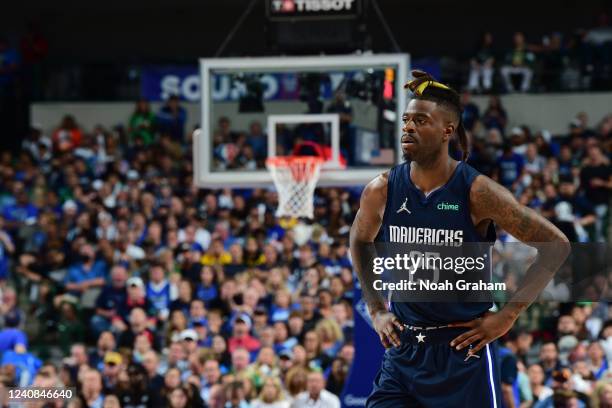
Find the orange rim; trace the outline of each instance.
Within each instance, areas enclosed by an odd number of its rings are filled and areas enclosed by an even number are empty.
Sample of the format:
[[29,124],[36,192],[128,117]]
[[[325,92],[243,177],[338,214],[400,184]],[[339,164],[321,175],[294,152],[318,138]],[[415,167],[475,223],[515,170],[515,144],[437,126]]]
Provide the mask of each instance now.
[[288,167],[294,164],[321,164],[325,161],[321,158],[316,156],[277,156],[266,159],[266,164],[270,166],[277,167]]

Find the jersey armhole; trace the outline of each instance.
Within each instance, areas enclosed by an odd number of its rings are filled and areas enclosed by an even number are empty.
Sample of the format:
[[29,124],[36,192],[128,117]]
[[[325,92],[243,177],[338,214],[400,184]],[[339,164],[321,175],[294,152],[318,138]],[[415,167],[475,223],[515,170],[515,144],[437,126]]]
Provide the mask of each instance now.
[[387,223],[388,214],[388,210],[390,207],[390,202],[393,196],[393,191],[392,187],[394,183],[393,182],[394,176],[395,178],[396,169],[403,165],[399,165],[394,167],[389,170],[389,174],[387,178],[387,192],[386,196],[385,205],[381,227],[379,233],[384,229],[384,227]]
[[[474,180],[481,174],[473,168],[469,168],[468,174],[466,176],[466,184],[468,185],[466,201],[468,207],[468,211],[466,217],[468,218],[467,221],[482,242],[494,242],[496,239],[496,234],[494,221],[490,219],[485,235],[482,235],[473,221],[471,211],[471,191],[473,184]],[[469,167],[464,167],[465,172]]]

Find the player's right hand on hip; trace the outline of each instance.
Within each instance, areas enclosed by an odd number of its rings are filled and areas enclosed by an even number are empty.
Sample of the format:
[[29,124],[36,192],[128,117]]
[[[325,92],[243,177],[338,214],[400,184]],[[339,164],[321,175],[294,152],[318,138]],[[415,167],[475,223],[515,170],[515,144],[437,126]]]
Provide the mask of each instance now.
[[392,346],[399,347],[401,343],[399,334],[404,328],[403,324],[399,321],[395,315],[389,312],[379,312],[374,315],[373,320],[374,328],[380,338],[381,342],[385,348],[389,348]]

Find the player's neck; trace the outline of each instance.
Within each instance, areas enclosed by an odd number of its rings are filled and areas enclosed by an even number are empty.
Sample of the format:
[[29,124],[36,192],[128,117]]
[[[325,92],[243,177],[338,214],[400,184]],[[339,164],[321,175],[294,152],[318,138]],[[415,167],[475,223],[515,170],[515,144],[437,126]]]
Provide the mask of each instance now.
[[425,194],[427,194],[436,189],[446,184],[452,175],[458,163],[447,155],[441,155],[439,159],[425,166],[420,165],[415,161],[411,162],[410,177],[414,185]]

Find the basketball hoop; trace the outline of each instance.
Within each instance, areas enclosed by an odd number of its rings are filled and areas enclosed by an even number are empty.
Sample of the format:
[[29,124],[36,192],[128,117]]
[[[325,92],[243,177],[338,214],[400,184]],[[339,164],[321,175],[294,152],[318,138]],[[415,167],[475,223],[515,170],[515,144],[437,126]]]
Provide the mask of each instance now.
[[313,219],[314,207],[313,203],[314,195],[314,191],[320,175],[320,168],[324,161],[322,158],[314,156],[279,156],[266,159],[266,166],[270,172],[278,193],[279,205],[275,215],[278,217],[288,216],[297,218],[302,217]]

